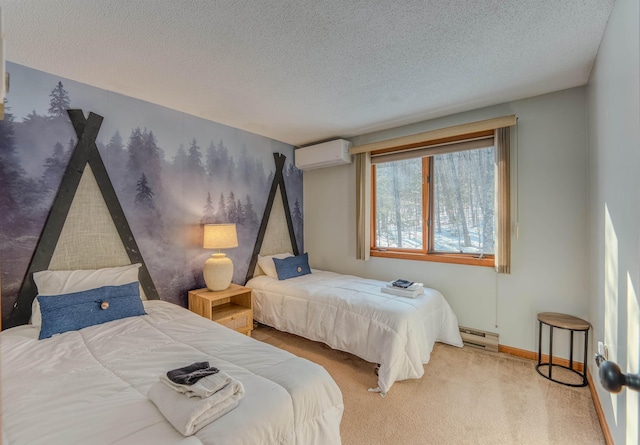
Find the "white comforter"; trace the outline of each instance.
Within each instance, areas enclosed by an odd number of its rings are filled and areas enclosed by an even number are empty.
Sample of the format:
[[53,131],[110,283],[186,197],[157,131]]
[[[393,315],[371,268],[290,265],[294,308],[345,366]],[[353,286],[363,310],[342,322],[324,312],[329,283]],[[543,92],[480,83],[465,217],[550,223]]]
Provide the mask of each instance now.
[[333,348],[351,353],[369,362],[380,364],[377,390],[385,394],[396,381],[413,378],[419,378],[424,374],[423,364],[428,363],[435,342],[439,341],[456,346],[462,346],[457,319],[451,308],[440,292],[425,287],[425,294],[414,299],[386,294],[380,291],[386,282],[313,269],[312,274],[280,281],[262,274],[252,279],[245,285],[254,289],[254,316],[256,320],[281,330],[326,343]]
[[323,444],[340,443],[339,427],[343,410],[342,398],[339,388],[323,368],[306,360],[223,327],[175,305],[159,301],[144,302],[148,315],[123,319],[55,336],[45,340],[37,340],[37,330],[29,325],[6,330],[0,334],[0,354],[2,386],[2,414],[3,444],[62,444],[124,444],[147,445],[175,444],[184,438],[164,418],[147,396],[149,389],[162,373],[198,361],[207,361],[243,383],[246,392],[238,407],[197,432],[196,436],[205,444]]

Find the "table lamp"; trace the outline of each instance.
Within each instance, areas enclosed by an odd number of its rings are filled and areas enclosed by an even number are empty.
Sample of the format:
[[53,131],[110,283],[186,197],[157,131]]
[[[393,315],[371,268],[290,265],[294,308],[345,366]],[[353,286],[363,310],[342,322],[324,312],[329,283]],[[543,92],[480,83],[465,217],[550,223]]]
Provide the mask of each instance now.
[[203,272],[205,282],[208,289],[212,291],[218,291],[227,289],[231,282],[233,275],[233,265],[232,260],[219,250],[238,247],[237,233],[235,224],[206,224],[204,227],[204,236],[203,247],[206,249],[218,249],[218,253],[213,253],[206,261],[204,265]]

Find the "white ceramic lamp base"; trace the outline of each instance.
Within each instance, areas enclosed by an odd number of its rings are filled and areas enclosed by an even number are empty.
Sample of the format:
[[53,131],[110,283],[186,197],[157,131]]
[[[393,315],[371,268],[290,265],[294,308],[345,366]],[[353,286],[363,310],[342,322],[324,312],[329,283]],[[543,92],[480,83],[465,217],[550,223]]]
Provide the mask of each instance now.
[[203,272],[205,282],[208,289],[212,291],[218,291],[227,289],[231,283],[233,275],[233,262],[223,253],[214,253],[206,261],[204,265]]

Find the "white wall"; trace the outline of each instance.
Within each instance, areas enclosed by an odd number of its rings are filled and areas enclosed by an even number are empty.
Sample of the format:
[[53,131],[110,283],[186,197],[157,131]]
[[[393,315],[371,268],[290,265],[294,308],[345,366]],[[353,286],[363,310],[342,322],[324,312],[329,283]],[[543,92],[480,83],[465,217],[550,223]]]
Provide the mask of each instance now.
[[[624,372],[638,373],[640,365],[640,320],[638,297],[640,293],[640,40],[640,9],[638,0],[616,0],[587,88],[589,140],[589,220],[590,257],[589,272],[590,319],[593,325],[594,339],[592,346],[595,352],[597,341],[605,341],[609,350],[609,359],[618,363]],[[638,393],[624,389],[619,395],[611,395],[603,390],[597,379],[598,371],[592,359],[590,367],[604,412],[615,443],[639,444],[638,423],[640,423]]]
[[[356,261],[355,253],[355,165],[349,165],[304,172],[305,243],[312,267],[386,280],[400,277],[422,282],[441,291],[454,309],[460,324],[500,333],[500,344],[537,352],[537,313],[544,311],[563,312],[586,318],[588,313],[587,254],[587,161],[586,96],[584,87],[559,92],[357,137],[352,140],[356,145],[468,122],[512,114],[518,115],[519,185],[519,239],[512,240],[512,275],[497,275],[492,268],[381,258],[373,258],[368,262]],[[556,347],[558,355],[568,357],[568,350]],[[569,341],[560,335],[559,346]]]

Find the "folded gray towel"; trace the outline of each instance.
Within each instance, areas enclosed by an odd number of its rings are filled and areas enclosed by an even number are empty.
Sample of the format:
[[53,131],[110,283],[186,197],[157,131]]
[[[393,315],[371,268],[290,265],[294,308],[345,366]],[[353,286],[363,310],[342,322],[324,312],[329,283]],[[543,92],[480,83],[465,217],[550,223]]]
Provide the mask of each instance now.
[[219,369],[209,366],[209,362],[197,362],[187,366],[168,371],[166,375],[168,379],[177,384],[184,385],[192,385],[202,378],[219,372]]

